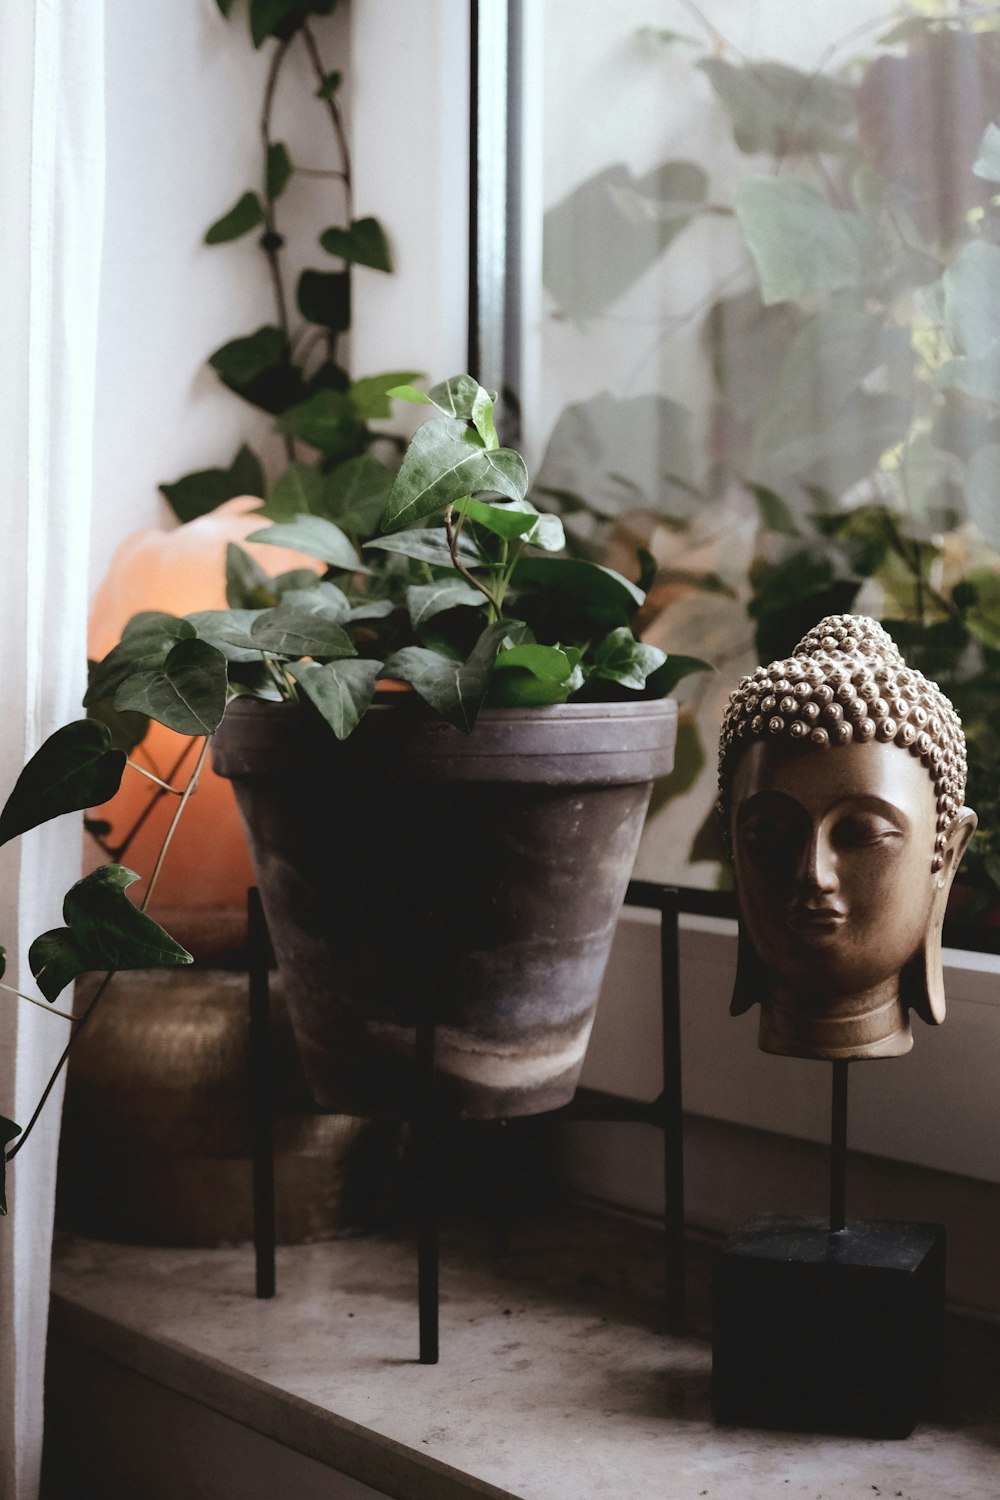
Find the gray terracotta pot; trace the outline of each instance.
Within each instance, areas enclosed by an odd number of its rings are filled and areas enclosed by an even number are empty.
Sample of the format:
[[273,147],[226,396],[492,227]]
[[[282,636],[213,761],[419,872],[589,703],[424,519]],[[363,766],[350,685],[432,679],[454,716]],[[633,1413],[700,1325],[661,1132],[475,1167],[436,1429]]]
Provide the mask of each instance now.
[[393,695],[392,702],[375,704],[349,740],[339,744],[311,710],[247,699],[232,703],[212,745],[215,770],[233,781],[308,1083],[320,1106],[352,1113],[410,1112],[415,1102],[414,1040],[418,1015],[434,1014],[439,1087],[456,1113],[483,1118],[523,1115],[555,1108],[572,1097],[582,1065],[610,945],[633,864],[653,781],[672,769],[677,705],[665,701],[486,710],[468,736],[428,714],[412,695]]

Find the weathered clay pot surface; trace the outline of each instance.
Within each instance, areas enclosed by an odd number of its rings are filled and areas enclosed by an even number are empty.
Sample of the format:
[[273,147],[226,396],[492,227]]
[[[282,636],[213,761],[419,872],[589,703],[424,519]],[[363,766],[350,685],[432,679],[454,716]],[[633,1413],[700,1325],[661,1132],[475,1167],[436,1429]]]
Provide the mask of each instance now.
[[503,1117],[552,1109],[572,1097],[585,1053],[610,944],[630,874],[654,778],[671,769],[677,706],[666,701],[486,711],[466,736],[408,700],[373,707],[351,739],[339,744],[316,717],[295,707],[245,700],[232,704],[214,742],[215,767],[234,781],[307,1080],[320,1106],[363,1113],[412,1110],[415,1100],[414,1042],[417,1017],[428,1012],[435,1018],[438,1083],[451,1108],[466,1116]]

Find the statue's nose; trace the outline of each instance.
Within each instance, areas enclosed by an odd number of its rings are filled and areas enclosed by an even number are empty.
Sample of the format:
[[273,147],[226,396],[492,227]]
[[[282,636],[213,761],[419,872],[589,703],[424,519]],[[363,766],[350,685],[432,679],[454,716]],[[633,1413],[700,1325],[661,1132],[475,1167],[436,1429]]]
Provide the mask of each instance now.
[[822,824],[812,826],[802,845],[798,867],[796,872],[798,883],[808,890],[819,892],[832,892],[837,888],[838,882],[836,856],[830,839]]

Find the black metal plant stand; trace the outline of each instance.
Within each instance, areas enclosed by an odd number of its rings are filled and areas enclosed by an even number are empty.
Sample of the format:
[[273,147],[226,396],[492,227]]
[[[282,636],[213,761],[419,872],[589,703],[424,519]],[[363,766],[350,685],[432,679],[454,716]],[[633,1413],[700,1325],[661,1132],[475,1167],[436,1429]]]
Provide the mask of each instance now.
[[[579,1089],[571,1103],[551,1113],[554,1118],[654,1124],[663,1130],[665,1163],[665,1328],[670,1334],[683,1331],[686,1313],[685,1274],[682,1082],[678,919],[681,903],[677,889],[635,880],[629,884],[624,904],[659,911],[660,925],[663,1091],[651,1102],[632,1101],[595,1090]],[[256,888],[248,891],[248,942],[254,1242],[257,1298],[275,1296],[274,1093],[270,1064],[269,971],[273,961],[264,913]],[[419,1363],[435,1364],[439,1356],[439,1243],[436,1180],[437,1138],[441,1122],[436,1103],[434,1052],[435,1030],[433,1015],[420,1018],[416,1030],[416,1058],[419,1081],[418,1108],[412,1121],[420,1204],[417,1230]],[[491,1244],[498,1249],[506,1237],[499,1213],[492,1216]]]

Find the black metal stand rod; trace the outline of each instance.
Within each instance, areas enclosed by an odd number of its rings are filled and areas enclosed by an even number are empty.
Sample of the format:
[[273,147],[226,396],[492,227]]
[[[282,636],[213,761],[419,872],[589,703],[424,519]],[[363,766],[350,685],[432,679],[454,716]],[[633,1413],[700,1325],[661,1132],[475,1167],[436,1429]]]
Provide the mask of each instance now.
[[846,1059],[833,1061],[830,1158],[830,1232],[841,1232],[846,1226],[846,1177],[847,1135],[848,1073],[849,1063]]
[[256,1296],[264,1300],[275,1296],[275,1243],[276,1239],[273,1140],[273,1089],[270,1055],[269,972],[270,950],[266,924],[257,888],[248,889],[248,920],[251,1100],[251,1144],[252,1158],[254,1238],[256,1270]]
[[433,1019],[424,1017],[418,1021],[416,1029],[416,1058],[419,1095],[416,1120],[418,1175],[418,1294],[419,1364],[435,1365],[439,1358],[439,1236],[435,1093],[435,1027]]
[[663,1117],[665,1180],[665,1258],[666,1330],[672,1334],[683,1332],[686,1319],[685,1220],[682,1071],[680,1011],[679,902],[677,889],[666,887],[660,891],[662,1036],[663,1064]]

